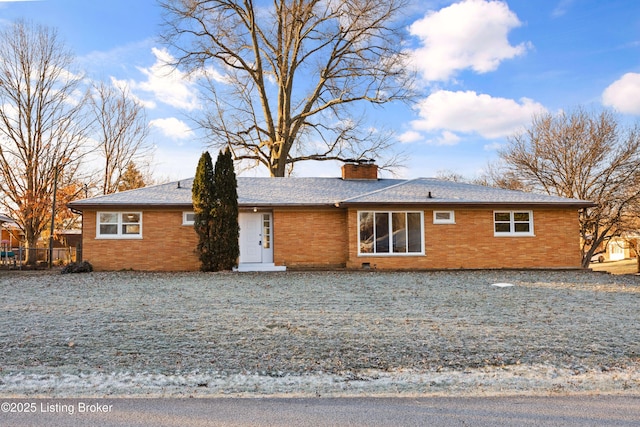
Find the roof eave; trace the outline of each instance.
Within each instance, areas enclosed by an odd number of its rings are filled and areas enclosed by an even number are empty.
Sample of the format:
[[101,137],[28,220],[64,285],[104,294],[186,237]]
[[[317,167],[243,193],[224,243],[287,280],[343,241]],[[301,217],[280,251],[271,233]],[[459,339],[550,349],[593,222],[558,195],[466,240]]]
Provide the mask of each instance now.
[[[76,203],[72,202],[67,204],[67,207],[74,210],[86,210],[107,209],[111,210],[116,209],[129,209],[152,208],[187,208],[192,209],[193,205],[189,203],[109,203],[111,204],[101,203],[97,204],[93,203]],[[333,203],[247,203],[239,203],[237,207],[244,209],[249,209],[256,208],[260,209],[285,207],[302,208],[318,208],[335,207],[339,202]]]
[[[259,203],[243,202],[238,204],[239,208],[245,209],[300,208],[339,208],[380,206],[385,207],[393,206],[454,207],[466,208],[473,207],[537,207],[581,209],[596,206],[593,202],[581,201],[554,202],[538,201],[463,201],[441,200],[429,200],[427,201],[392,201],[378,202],[338,201],[331,203]],[[79,211],[104,209],[111,210],[116,209],[165,208],[172,208],[193,209],[193,205],[189,203],[112,203],[108,204],[104,203],[80,203],[72,202],[67,204],[70,209]]]
[[454,207],[511,207],[531,207],[568,208],[581,209],[596,206],[591,202],[575,201],[567,202],[549,202],[501,201],[489,201],[485,202],[469,201],[450,201],[407,201],[385,202],[340,202],[339,206],[349,207],[362,206],[360,207],[381,206],[413,206]]
[[131,209],[150,208],[179,208],[192,207],[192,204],[180,203],[112,203],[108,204],[98,203],[77,203],[71,202],[66,205],[69,209],[82,211],[85,210],[108,209]]

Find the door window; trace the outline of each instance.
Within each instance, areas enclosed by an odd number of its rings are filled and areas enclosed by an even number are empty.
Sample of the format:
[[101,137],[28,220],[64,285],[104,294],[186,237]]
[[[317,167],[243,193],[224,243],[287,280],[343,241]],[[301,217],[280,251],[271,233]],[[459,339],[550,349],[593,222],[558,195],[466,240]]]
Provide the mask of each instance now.
[[262,245],[263,249],[270,249],[271,245],[271,225],[270,214],[262,214]]

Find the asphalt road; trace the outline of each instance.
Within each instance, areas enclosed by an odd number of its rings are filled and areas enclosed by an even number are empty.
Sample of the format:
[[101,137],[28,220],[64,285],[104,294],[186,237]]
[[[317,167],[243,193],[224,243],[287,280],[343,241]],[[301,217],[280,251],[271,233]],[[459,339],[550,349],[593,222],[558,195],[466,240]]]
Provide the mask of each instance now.
[[288,398],[241,399],[235,398],[183,399],[1,399],[0,426],[50,426],[54,427],[101,426],[107,427],[166,426],[363,426],[606,426],[640,426],[640,396],[558,396],[552,397],[443,398],[306,398],[302,399]]

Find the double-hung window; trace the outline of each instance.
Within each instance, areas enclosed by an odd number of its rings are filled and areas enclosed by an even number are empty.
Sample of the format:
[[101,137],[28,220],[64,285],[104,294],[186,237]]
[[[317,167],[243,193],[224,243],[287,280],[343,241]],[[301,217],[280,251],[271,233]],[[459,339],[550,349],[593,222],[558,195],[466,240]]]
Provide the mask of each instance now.
[[423,212],[389,211],[359,211],[358,216],[359,229],[358,240],[358,251],[360,255],[415,255],[424,254]]
[[533,223],[533,211],[494,211],[494,236],[534,236]]
[[138,238],[142,237],[142,212],[98,212],[97,217],[97,238],[113,238],[117,239]]

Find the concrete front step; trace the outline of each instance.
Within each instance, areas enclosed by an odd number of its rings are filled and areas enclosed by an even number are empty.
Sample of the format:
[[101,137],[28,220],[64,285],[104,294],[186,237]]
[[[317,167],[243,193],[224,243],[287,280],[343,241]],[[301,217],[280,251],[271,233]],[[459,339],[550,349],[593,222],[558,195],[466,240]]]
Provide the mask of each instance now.
[[243,272],[277,272],[286,271],[286,266],[277,266],[273,263],[240,263],[238,267],[234,269],[234,271]]

